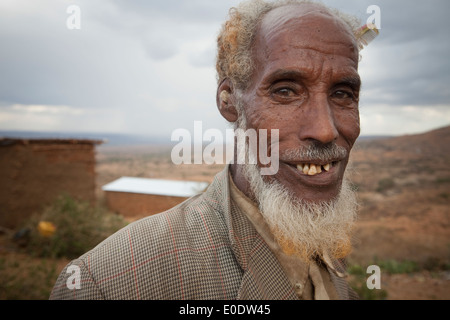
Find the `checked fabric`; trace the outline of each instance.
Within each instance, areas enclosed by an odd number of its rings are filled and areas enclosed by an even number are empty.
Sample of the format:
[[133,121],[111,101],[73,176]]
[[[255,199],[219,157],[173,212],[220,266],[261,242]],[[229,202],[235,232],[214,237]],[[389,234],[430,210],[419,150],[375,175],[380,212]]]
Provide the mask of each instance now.
[[[230,299],[263,300],[298,299],[293,286],[289,281],[276,258],[251,223],[230,198],[230,188],[228,178],[228,166],[218,174],[205,192],[189,199],[170,210],[135,221],[117,232],[77,259],[70,262],[61,272],[51,293],[50,299],[103,299],[122,300],[137,299],[170,300]],[[340,299],[351,299],[356,297],[344,279],[331,275]],[[73,270],[70,266],[78,266],[80,278],[78,289],[67,285],[69,277],[73,276]]]

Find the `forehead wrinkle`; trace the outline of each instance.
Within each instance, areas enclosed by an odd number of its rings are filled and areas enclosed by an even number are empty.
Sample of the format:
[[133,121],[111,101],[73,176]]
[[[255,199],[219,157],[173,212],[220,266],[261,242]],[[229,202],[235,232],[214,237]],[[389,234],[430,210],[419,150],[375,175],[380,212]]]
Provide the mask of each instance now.
[[[304,54],[307,56],[312,56],[308,52],[314,53],[315,52],[319,53],[324,56],[328,56],[331,58],[338,56],[347,57],[353,61],[357,66],[358,62],[358,55],[354,54],[354,47],[352,43],[347,42],[342,39],[341,40],[325,39],[317,39],[313,38],[309,39],[299,39],[299,43],[294,43],[294,40],[298,35],[289,36],[289,34],[285,33],[283,34],[277,34],[277,36],[272,38],[270,42],[265,39],[257,43],[259,48],[259,53],[263,53],[264,58],[268,60],[275,54],[280,52],[280,51],[287,55],[295,50],[295,54]],[[290,38],[290,42],[285,38]],[[253,48],[257,48],[256,44]]]
[[359,77],[356,66],[351,63],[347,66],[342,63],[336,69],[336,66],[329,66],[328,63],[336,58],[336,55],[320,56],[311,55],[307,50],[306,52],[302,51],[304,57],[296,60],[296,63],[292,65],[285,65],[285,57],[269,60],[269,61],[262,70],[265,83],[275,81],[279,79],[296,79],[314,82],[318,80],[318,79],[323,82],[326,78],[331,82],[346,82],[357,85]]
[[[296,10],[285,10],[292,7],[283,7],[275,9],[266,14],[259,24],[252,47],[255,70],[253,74],[253,79],[259,78],[263,81],[272,70],[283,69],[302,70],[311,79],[315,77],[314,81],[324,76],[322,72],[327,62],[336,59],[342,59],[338,65],[353,69],[351,73],[357,73],[359,56],[353,44],[353,39],[342,21],[330,14],[319,10],[304,12],[297,7]],[[270,29],[270,19],[275,23],[275,28]],[[289,60],[292,65],[285,65]],[[273,18],[282,17],[280,21]],[[252,86],[257,84],[252,80]],[[325,77],[329,77],[329,70]],[[299,17],[307,17],[300,20]],[[339,66],[338,70],[343,70]],[[322,31],[317,32],[318,28]],[[336,68],[336,65],[330,67]],[[332,74],[336,73],[332,70]]]
[[269,36],[272,32],[276,32],[278,28],[284,25],[293,21],[298,21],[305,17],[309,15],[318,15],[324,18],[327,17],[336,20],[334,16],[323,8],[311,3],[309,4],[293,4],[280,7],[276,8],[265,15],[261,21],[258,29],[263,32]]
[[[359,58],[357,48],[352,31],[341,20],[323,8],[314,4],[303,4],[302,6],[296,5],[290,5],[277,8],[267,13],[263,18],[257,28],[255,40],[252,48],[254,54],[256,47],[259,55],[269,59],[272,50],[279,48],[276,46],[269,47],[269,43],[274,42],[280,44],[280,42],[286,47],[285,50],[291,48],[315,50],[324,54],[335,54],[339,51],[352,56],[357,65]],[[296,37],[299,44],[290,41]],[[298,34],[291,30],[300,30]]]
[[330,12],[326,11],[322,8],[318,8],[308,9],[310,6],[291,5],[277,8],[267,13],[261,21],[258,27],[258,31],[265,35],[269,39],[272,37],[276,37],[278,32],[286,26],[298,24],[302,24],[302,28],[313,29],[310,31],[317,31],[315,35],[317,37],[319,32],[321,36],[326,37],[331,34],[334,40],[336,33],[345,34],[350,40],[354,38],[352,30],[339,18]]

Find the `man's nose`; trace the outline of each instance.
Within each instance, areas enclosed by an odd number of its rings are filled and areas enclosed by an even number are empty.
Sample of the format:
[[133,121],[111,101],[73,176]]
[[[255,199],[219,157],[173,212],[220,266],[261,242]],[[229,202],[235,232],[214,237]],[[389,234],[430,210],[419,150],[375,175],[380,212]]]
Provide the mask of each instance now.
[[308,102],[306,106],[302,106],[303,111],[302,116],[301,126],[299,130],[301,140],[313,140],[318,141],[324,144],[335,141],[339,135],[336,124],[336,120],[328,100],[328,96],[324,94],[316,97]]

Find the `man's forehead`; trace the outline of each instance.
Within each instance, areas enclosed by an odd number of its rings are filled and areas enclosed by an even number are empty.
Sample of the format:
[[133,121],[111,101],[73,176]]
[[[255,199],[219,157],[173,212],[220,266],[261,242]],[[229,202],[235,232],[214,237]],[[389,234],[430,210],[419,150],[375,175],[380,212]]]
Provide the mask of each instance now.
[[285,43],[291,43],[294,37],[299,41],[295,44],[320,51],[325,51],[329,50],[334,51],[339,48],[344,48],[343,53],[351,57],[358,61],[357,45],[353,35],[349,27],[341,20],[322,7],[315,4],[303,4],[301,5],[288,5],[277,8],[267,13],[262,20],[257,32],[256,45],[259,49],[267,50],[271,48],[278,48],[284,36]]
[[302,4],[294,4],[282,6],[274,9],[268,12],[263,18],[261,22],[261,29],[265,30],[269,29],[273,29],[280,25],[281,25],[292,19],[301,19],[308,15],[314,14],[315,15],[322,15],[333,16],[323,8],[315,4],[304,3]]

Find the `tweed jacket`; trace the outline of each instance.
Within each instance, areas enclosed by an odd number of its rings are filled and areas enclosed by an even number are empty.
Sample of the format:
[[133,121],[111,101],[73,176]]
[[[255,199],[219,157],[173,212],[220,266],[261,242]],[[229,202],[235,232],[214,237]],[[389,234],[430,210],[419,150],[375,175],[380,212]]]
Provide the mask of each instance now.
[[[212,183],[204,193],[193,197],[167,211],[141,219],[130,224],[109,237],[87,253],[69,263],[60,274],[52,291],[50,299],[158,299],[164,300],[201,299],[254,299],[263,300],[298,299],[294,289],[274,255],[250,222],[229,197],[228,167],[217,175]],[[331,273],[333,282],[341,299],[357,298],[344,279],[338,277]],[[78,288],[68,284],[75,276],[79,276]],[[336,260],[336,267],[342,267]]]

